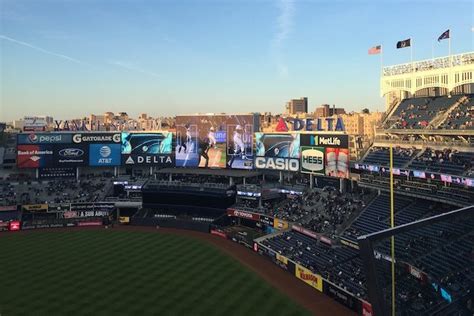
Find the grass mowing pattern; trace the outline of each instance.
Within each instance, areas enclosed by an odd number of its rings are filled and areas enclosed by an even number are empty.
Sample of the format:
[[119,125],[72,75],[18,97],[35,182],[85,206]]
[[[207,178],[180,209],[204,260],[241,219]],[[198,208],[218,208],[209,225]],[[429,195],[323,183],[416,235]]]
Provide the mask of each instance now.
[[105,230],[90,231],[36,232],[27,234],[3,233],[0,237],[0,315],[122,315],[126,314],[143,315],[309,315],[308,312],[272,287],[252,271],[207,243],[187,237],[145,232],[136,232]]

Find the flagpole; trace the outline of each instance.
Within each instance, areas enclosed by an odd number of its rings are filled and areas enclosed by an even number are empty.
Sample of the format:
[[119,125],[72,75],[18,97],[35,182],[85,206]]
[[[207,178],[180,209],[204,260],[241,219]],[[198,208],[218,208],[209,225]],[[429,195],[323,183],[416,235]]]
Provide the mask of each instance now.
[[381,70],[381,74],[383,77],[383,52],[384,48],[383,50],[383,45],[381,45],[381,52],[380,56]]

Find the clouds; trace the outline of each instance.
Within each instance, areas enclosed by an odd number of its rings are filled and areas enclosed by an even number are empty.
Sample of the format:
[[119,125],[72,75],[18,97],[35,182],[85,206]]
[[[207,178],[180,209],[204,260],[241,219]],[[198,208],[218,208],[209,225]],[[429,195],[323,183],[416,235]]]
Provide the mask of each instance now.
[[277,18],[276,25],[277,31],[274,35],[272,43],[272,47],[276,65],[278,74],[282,78],[288,77],[289,71],[287,66],[284,60],[284,56],[283,51],[284,45],[289,36],[291,32],[293,27],[293,23],[295,12],[295,4],[294,0],[279,0],[278,4],[279,14]]
[[50,51],[23,41],[17,40],[10,37],[4,35],[0,35],[0,39],[4,40],[33,49],[42,52],[42,53],[57,57],[68,61],[80,64],[84,64],[83,62],[77,59],[61,54]]

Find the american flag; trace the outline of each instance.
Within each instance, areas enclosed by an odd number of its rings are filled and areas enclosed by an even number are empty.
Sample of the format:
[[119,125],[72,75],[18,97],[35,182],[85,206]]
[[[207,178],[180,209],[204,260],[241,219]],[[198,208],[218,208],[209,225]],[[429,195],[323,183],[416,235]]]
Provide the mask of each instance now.
[[373,55],[380,54],[382,49],[382,46],[380,45],[376,45],[378,46],[375,46],[369,49],[368,52],[369,55]]

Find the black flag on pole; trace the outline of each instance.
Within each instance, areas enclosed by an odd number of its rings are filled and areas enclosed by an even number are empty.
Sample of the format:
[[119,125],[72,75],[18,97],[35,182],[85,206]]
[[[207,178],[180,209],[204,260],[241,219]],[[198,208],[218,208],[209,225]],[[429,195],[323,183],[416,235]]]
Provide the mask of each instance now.
[[398,49],[408,47],[412,46],[411,45],[411,39],[407,39],[405,40],[404,40],[397,42],[396,48]]
[[449,29],[447,30],[440,35],[438,39],[438,42],[442,41],[440,40],[449,39],[450,37],[450,31]]

